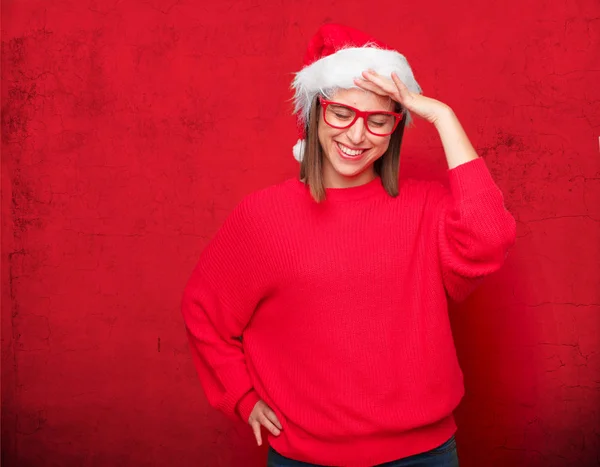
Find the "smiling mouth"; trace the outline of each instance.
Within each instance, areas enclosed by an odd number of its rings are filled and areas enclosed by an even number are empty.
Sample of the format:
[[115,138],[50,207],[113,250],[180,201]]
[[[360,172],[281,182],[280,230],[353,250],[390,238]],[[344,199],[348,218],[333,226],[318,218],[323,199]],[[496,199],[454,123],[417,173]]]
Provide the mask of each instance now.
[[338,142],[336,142],[337,146],[344,155],[351,157],[357,157],[361,155],[365,152],[366,152],[366,149],[353,149],[349,148]]

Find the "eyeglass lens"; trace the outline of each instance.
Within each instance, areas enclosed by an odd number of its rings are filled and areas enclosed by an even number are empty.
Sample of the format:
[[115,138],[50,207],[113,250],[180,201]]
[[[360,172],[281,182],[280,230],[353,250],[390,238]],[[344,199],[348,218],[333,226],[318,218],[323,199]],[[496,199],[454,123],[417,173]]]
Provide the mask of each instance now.
[[[354,110],[343,105],[335,104],[331,104],[327,106],[324,117],[327,124],[334,127],[343,128],[349,127],[354,121],[356,114]],[[366,124],[369,130],[375,134],[386,135],[392,132],[395,124],[396,116],[385,114],[371,114],[366,120]]]

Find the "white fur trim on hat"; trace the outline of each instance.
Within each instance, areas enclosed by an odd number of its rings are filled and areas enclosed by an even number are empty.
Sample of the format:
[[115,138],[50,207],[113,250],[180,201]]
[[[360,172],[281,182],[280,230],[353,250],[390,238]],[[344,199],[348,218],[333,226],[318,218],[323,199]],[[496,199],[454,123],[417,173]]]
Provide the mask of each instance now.
[[299,139],[293,148],[293,154],[295,159],[299,162],[301,162],[303,158],[304,154],[305,140],[303,140]]
[[[354,78],[360,78],[363,71],[370,69],[383,76],[390,77],[392,72],[396,73],[409,90],[416,93],[421,93],[421,89],[414,77],[412,70],[405,57],[397,51],[383,49],[369,45],[364,47],[345,48],[318,60],[297,73],[292,84],[295,94],[294,98],[295,112],[299,114],[301,121],[305,123],[308,119],[312,102],[316,95],[322,94],[328,97],[337,89],[348,89],[357,87],[354,83]],[[410,123],[410,117],[408,113],[406,124]]]

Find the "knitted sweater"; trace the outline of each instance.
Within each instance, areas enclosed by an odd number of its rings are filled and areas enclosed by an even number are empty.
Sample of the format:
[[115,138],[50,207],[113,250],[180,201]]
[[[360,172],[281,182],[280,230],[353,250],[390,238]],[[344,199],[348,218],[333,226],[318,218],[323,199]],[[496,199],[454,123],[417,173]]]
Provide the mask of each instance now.
[[182,308],[196,368],[208,401],[215,407],[247,423],[252,407],[261,398],[275,411],[284,429],[278,437],[269,435],[269,444],[284,456],[310,463],[343,466],[370,466],[427,451],[446,441],[456,431],[452,413],[463,396],[463,378],[457,359],[448,316],[447,299],[462,300],[479,284],[482,278],[499,269],[515,239],[515,221],[505,208],[502,195],[481,158],[449,169],[449,191],[437,182],[402,180],[398,197],[388,196],[378,178],[363,186],[341,189],[327,189],[325,202],[316,203],[301,180],[293,179],[247,196],[234,210],[205,249],[187,285]]

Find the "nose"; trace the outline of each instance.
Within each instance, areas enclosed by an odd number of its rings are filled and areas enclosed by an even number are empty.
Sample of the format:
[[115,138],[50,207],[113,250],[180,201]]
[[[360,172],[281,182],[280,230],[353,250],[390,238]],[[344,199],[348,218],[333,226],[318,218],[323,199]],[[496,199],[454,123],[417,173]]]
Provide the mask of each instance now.
[[347,131],[347,136],[351,143],[357,146],[361,144],[364,140],[366,135],[366,129],[364,120],[362,117],[357,119],[357,120]]

